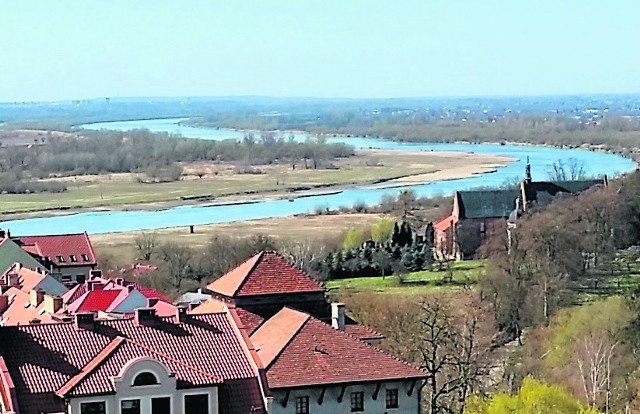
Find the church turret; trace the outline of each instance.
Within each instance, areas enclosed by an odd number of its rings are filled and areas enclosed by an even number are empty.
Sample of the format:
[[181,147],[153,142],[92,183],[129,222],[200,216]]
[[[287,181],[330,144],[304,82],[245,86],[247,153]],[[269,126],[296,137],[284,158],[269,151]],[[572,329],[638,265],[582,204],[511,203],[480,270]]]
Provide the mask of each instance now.
[[532,182],[531,171],[531,167],[529,158],[527,155],[527,161],[525,169],[525,182],[526,184],[530,184]]

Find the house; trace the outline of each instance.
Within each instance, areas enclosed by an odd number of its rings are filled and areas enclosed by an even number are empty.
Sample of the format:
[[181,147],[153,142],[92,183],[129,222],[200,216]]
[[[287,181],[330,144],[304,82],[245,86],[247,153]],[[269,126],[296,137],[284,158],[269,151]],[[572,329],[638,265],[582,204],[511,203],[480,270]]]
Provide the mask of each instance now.
[[4,327],[0,328],[0,396],[2,412],[25,414],[56,413],[81,414],[128,414],[151,413],[229,414],[266,413],[269,407],[270,395],[261,364],[251,343],[232,310],[200,315],[186,315],[186,308],[180,308],[174,316],[158,317],[152,309],[137,309],[133,317],[114,320],[96,320],[93,313],[76,314],[71,322]]
[[13,237],[12,239],[24,250],[38,259],[56,279],[64,283],[82,283],[89,278],[91,271],[97,267],[97,263],[91,242],[86,232],[77,234],[48,235]]
[[96,313],[101,318],[121,317],[133,313],[135,309],[144,307],[153,308],[159,316],[168,316],[174,314],[176,310],[176,306],[172,304],[170,300],[154,289],[143,287],[139,283],[127,281],[121,278],[113,280],[97,277],[93,277],[82,284],[78,284],[63,296],[63,302],[65,306],[65,311],[71,314],[86,312]]
[[344,331],[345,323],[344,313],[335,315],[332,326],[306,313],[285,307],[258,328],[251,336],[251,340],[266,371],[266,375],[273,398],[271,414],[295,413],[300,414],[331,414],[343,412],[420,414],[420,391],[427,376],[419,369],[387,354],[377,348],[361,342],[358,338]]
[[[234,307],[251,331],[259,327],[262,322],[286,307],[302,310],[321,320],[330,321],[332,314],[331,306],[326,299],[324,287],[277,252],[261,252],[241,264],[207,286],[207,290],[211,292],[211,297],[193,308],[194,313],[207,312],[218,308],[223,304]],[[346,317],[346,330],[369,344],[379,344],[385,336]]]
[[285,306],[296,308],[314,314],[328,314],[325,296],[325,290],[321,285],[278,253],[274,252],[260,252],[225,274],[208,285],[207,289],[213,299],[234,305],[266,318],[272,316]]
[[488,237],[494,232],[498,224],[507,220],[513,223],[519,217],[530,209],[544,206],[550,203],[557,197],[569,194],[577,194],[597,185],[608,185],[608,178],[592,180],[557,181],[533,181],[531,177],[531,166],[527,164],[525,172],[525,179],[517,186],[511,188],[487,190],[458,191],[454,193],[452,212],[434,223],[434,246],[435,254],[444,258],[462,259],[472,257],[483,242]]
[[47,268],[32,255],[26,251],[22,249],[18,243],[8,237],[4,237],[5,233],[0,230],[0,279],[1,277],[0,283],[6,283],[3,276],[17,264],[21,267],[26,267],[35,270],[43,270]]

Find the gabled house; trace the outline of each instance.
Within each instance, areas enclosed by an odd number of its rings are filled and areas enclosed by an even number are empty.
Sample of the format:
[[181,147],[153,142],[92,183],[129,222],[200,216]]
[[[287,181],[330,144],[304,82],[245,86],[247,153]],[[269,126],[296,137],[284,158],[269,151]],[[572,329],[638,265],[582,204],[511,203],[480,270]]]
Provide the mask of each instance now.
[[201,414],[262,414],[268,412],[269,392],[260,362],[247,336],[237,323],[232,311],[198,315],[187,315],[183,307],[171,317],[159,317],[150,309],[137,309],[134,317],[116,320],[96,320],[92,313],[75,315],[74,320],[67,323],[30,325],[0,328],[0,402],[2,412],[25,414],[55,413],[80,414],[161,414],[178,413]]
[[207,286],[207,291],[211,293],[213,299],[229,303],[266,318],[272,316],[285,306],[296,308],[314,314],[327,314],[327,307],[324,288],[320,284],[279,254],[275,252],[260,252],[214,281]]
[[88,234],[84,232],[79,234],[47,235],[14,237],[12,238],[21,248],[37,258],[56,279],[64,283],[82,283],[89,278],[92,270],[96,268],[97,264],[96,258]]
[[289,308],[284,308],[260,326],[251,336],[251,340],[264,367],[273,398],[271,413],[328,414],[353,412],[364,413],[389,413],[416,414],[420,413],[420,392],[426,378],[425,373],[413,366],[387,354],[377,348],[362,342],[356,337],[344,331],[344,314],[333,319],[333,327],[305,313]]

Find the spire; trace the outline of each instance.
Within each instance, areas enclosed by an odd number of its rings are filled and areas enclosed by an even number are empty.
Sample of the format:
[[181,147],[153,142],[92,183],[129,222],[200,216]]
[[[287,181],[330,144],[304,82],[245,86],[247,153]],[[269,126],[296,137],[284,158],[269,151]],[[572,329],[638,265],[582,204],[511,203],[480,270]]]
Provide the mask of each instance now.
[[529,184],[532,182],[531,171],[531,167],[530,163],[529,156],[527,156],[527,160],[525,170],[525,181],[528,185]]

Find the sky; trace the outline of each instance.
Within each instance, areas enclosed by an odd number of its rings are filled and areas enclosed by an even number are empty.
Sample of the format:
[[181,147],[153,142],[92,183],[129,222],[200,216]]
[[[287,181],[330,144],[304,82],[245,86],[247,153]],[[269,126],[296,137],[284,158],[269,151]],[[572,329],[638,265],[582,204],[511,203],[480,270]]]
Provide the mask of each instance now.
[[316,0],[0,0],[0,102],[147,96],[235,96],[252,95],[298,97],[413,97],[640,93],[640,0]]

